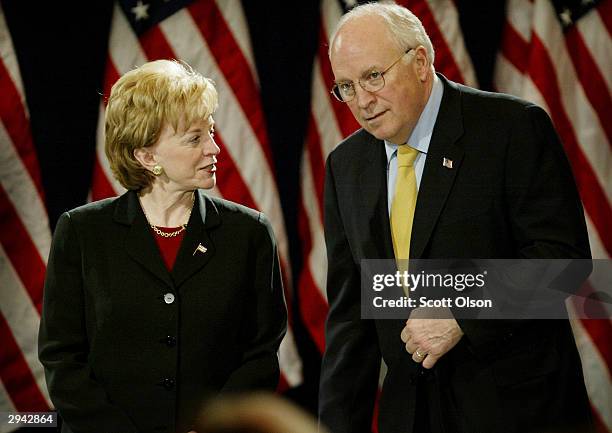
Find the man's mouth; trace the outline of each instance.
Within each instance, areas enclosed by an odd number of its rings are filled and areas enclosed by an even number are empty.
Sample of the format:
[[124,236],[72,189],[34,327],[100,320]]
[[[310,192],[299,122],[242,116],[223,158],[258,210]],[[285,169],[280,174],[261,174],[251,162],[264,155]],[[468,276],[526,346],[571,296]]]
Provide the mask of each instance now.
[[383,111],[374,115],[366,117],[364,117],[365,120],[369,122],[378,118],[385,114],[388,111],[386,110],[384,111]]

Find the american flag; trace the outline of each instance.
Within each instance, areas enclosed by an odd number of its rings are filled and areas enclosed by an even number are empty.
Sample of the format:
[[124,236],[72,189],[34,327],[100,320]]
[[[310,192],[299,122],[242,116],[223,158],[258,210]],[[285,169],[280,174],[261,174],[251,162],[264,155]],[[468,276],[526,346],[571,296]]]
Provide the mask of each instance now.
[[[500,90],[535,102],[547,110],[552,119],[561,138],[573,169],[584,207],[593,259],[609,259],[612,252],[612,202],[612,38],[612,0],[553,1],[545,0],[508,0],[506,18],[501,49],[498,56],[494,85]],[[585,379],[599,432],[612,432],[612,386],[610,373],[612,365],[612,325],[609,319],[596,320],[576,319],[571,322],[582,359]],[[591,281],[595,289],[597,282]]]
[[[302,159],[301,207],[299,213],[299,230],[303,248],[304,265],[299,280],[298,292],[301,317],[313,340],[322,353],[325,347],[324,326],[328,308],[325,289],[327,268],[325,244],[323,233],[323,202],[324,166],[327,156],[341,140],[360,128],[347,106],[337,101],[329,92],[332,87],[333,75],[328,57],[328,39],[336,24],[345,11],[356,3],[347,1],[343,4],[337,0],[322,0],[318,51],[313,68],[311,111]],[[436,51],[435,69],[452,80],[474,86],[476,82],[475,74],[462,37],[457,10],[452,0],[407,0],[396,2],[409,8],[422,20]]]
[[[0,6],[0,179],[0,283],[0,411],[48,411],[51,404],[46,388],[43,369],[37,358],[37,339],[42,303],[43,284],[51,236],[46,212],[39,168],[30,130],[29,117],[17,61],[3,11]],[[0,432],[12,431],[6,424],[1,423]]]
[[[236,0],[204,0],[198,1],[168,0],[127,0],[116,3],[113,13],[103,94],[108,96],[113,83],[123,74],[137,66],[155,59],[182,59],[205,76],[213,79],[219,94],[219,108],[215,115],[215,139],[222,150],[218,165],[220,174],[215,188],[207,193],[241,203],[264,212],[270,220],[277,238],[287,298],[290,306],[290,272],[287,237],[274,174],[272,160],[260,98],[257,78],[247,25],[240,2]],[[121,194],[124,190],[112,176],[104,153],[103,100],[98,129],[96,156],[90,197],[94,200]],[[302,382],[301,363],[290,326],[280,348],[281,389],[297,386]]]

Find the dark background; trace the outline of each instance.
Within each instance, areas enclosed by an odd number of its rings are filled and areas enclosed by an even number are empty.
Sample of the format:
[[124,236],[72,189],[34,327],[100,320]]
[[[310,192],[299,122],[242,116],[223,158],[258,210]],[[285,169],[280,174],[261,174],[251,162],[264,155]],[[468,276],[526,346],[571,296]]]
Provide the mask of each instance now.
[[[96,142],[96,129],[113,2],[108,0],[84,1],[47,1],[1,0],[18,58],[30,113],[33,138],[38,154],[50,223],[53,229],[60,213],[85,203],[90,185]],[[297,204],[299,197],[299,166],[309,106],[312,61],[318,43],[319,1],[287,2],[242,0],[249,27],[261,86],[261,92],[289,240],[294,279],[298,278],[301,267],[301,258],[297,226]],[[473,62],[481,88],[490,90],[493,68],[503,23],[504,1],[466,1],[456,0],[465,41]],[[296,341],[304,363],[304,385],[288,392],[288,396],[312,411],[316,409],[320,354],[301,325],[298,309],[294,308]]]

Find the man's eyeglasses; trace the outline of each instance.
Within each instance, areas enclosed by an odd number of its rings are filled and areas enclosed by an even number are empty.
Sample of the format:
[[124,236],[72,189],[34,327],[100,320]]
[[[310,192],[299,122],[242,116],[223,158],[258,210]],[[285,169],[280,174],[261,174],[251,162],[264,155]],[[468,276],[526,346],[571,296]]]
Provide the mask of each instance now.
[[[359,85],[366,91],[371,92],[377,92],[384,88],[385,84],[384,75],[401,60],[403,56],[415,49],[413,48],[409,48],[396,60],[391,65],[381,72],[373,70],[364,77],[358,80]],[[356,95],[355,82],[342,82],[340,83],[335,83],[331,91],[332,94],[341,102],[350,102]]]

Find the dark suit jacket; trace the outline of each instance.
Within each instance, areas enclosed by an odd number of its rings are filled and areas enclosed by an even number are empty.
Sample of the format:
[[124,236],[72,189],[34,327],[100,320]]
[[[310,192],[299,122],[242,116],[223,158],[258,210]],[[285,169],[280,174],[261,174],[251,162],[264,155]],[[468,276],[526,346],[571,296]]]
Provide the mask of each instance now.
[[[360,320],[360,260],[365,259],[394,259],[387,205],[386,156],[383,142],[361,129],[341,143],[327,159],[325,190],[325,233],[329,265],[327,287],[330,308],[326,330],[327,346],[323,360],[320,389],[320,418],[335,433],[368,432],[378,381],[381,355],[388,367],[379,406],[379,432],[412,432],[416,398],[426,398],[434,417],[442,420],[447,432],[540,432],[555,426],[568,426],[589,422],[589,408],[576,348],[568,321],[482,321],[459,320],[464,335],[457,345],[423,378],[400,338],[403,320]],[[590,253],[582,208],[568,162],[547,114],[537,106],[506,95],[486,93],[448,81],[442,75],[444,93],[429,149],[417,199],[411,242],[410,258],[590,258]],[[443,157],[453,160],[452,170],[442,166]],[[416,395],[417,383],[422,383],[422,394]]]
[[[286,310],[274,235],[264,215],[240,205],[197,192],[193,211],[172,272],[167,272],[136,195],[133,191],[119,197],[92,203],[65,213],[60,218],[54,236],[46,276],[43,311],[39,339],[39,357],[44,366],[51,399],[64,420],[63,432],[183,432],[189,430],[202,401],[219,393],[253,389],[275,389],[279,375],[277,350],[286,330]],[[205,253],[194,252],[199,243],[208,249]],[[164,297],[172,293],[175,301],[167,303]]]

